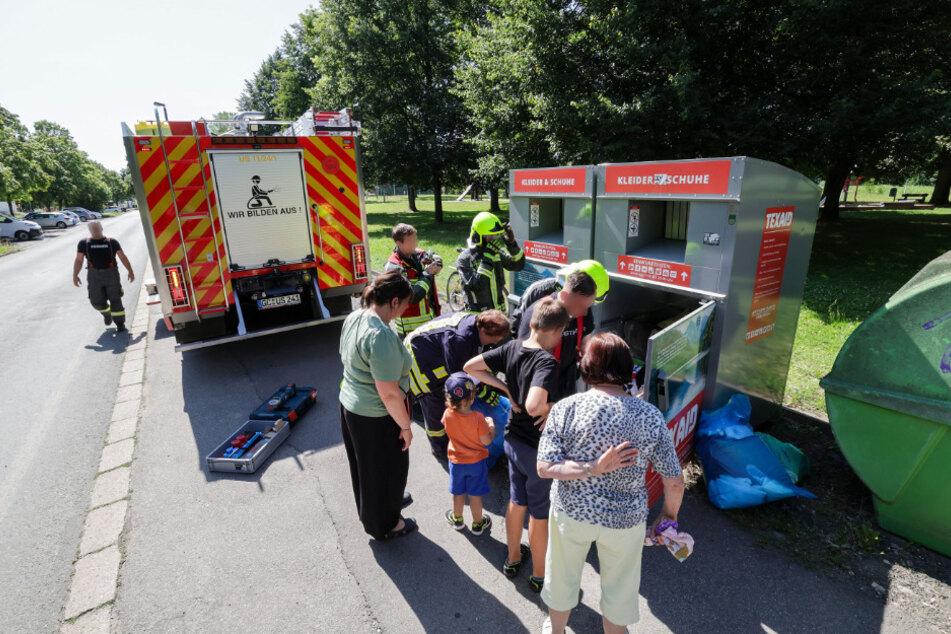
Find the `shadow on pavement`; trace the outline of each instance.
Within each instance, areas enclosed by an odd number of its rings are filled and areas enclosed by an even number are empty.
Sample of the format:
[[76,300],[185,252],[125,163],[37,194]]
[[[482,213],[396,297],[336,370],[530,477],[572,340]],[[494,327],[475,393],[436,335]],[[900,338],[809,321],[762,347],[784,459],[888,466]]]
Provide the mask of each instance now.
[[[260,481],[260,476],[275,460],[295,459],[300,469],[305,469],[299,455],[319,451],[342,443],[339,419],[338,393],[342,372],[337,352],[340,324],[336,322],[319,326],[178,353],[181,357],[181,377],[185,412],[189,417],[200,462],[199,466],[208,480],[231,478]],[[316,403],[301,419],[293,424],[290,437],[255,474],[221,474],[208,471],[204,458],[247,420],[252,411],[279,388],[292,382],[301,387],[316,387],[318,395]],[[155,331],[167,331],[161,320]]]
[[651,613],[674,633],[713,632],[877,632],[881,630],[883,619],[883,605],[857,592],[855,587],[816,573],[806,573],[783,553],[757,546],[753,538],[697,494],[691,493],[685,497],[679,520],[682,528],[695,538],[695,551],[688,560],[680,564],[663,547],[644,548],[640,594],[647,600]]
[[86,349],[98,352],[110,352],[117,355],[125,352],[126,348],[136,343],[144,338],[147,334],[141,333],[132,337],[128,332],[122,333],[117,333],[115,327],[110,326],[100,334],[95,343],[84,346]]
[[518,616],[467,574],[444,549],[418,532],[407,537],[387,542],[369,541],[374,558],[381,568],[390,578],[419,620],[424,632],[454,632],[477,630],[481,615],[489,616],[499,632],[512,633],[528,632]]

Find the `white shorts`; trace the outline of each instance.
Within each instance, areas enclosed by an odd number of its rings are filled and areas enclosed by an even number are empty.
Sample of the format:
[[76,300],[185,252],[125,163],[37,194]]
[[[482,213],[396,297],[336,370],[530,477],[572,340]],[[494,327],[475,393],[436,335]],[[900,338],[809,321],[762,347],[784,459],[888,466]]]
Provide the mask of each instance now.
[[550,608],[559,611],[571,611],[578,603],[583,567],[592,543],[596,544],[598,554],[602,595],[600,605],[601,613],[613,624],[626,626],[639,621],[638,602],[642,552],[647,524],[642,523],[630,529],[614,529],[577,521],[552,506],[550,513],[549,534],[544,585],[541,596]]

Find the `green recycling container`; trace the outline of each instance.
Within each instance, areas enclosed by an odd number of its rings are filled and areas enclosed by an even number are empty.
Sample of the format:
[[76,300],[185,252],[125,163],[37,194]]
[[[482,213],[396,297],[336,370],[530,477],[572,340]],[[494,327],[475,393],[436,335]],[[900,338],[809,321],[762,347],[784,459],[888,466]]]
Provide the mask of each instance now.
[[840,351],[831,372],[819,382],[826,394],[827,410],[832,430],[847,461],[873,494],[878,520],[882,527],[951,557],[951,251],[930,262],[852,333]]

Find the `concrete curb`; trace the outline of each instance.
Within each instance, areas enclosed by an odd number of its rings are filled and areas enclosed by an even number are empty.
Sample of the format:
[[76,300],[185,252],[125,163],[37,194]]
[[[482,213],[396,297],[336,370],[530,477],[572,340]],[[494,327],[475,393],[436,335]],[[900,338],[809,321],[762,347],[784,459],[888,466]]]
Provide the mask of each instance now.
[[60,633],[65,634],[106,634],[112,631],[115,618],[113,606],[118,588],[118,575],[121,559],[119,541],[127,519],[130,493],[131,463],[134,457],[136,429],[141,411],[146,349],[148,342],[149,309],[146,303],[147,293],[141,288],[128,334],[132,341],[125,351],[110,424],[101,456],[69,587],[69,591],[62,611]]

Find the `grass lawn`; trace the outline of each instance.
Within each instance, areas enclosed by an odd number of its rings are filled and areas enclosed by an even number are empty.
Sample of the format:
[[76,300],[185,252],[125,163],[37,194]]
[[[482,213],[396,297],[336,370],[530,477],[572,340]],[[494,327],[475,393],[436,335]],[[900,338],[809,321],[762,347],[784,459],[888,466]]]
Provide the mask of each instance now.
[[0,256],[8,254],[13,252],[18,249],[11,244],[4,241],[0,243]]
[[[892,200],[888,194],[892,187],[897,187],[898,193],[896,199],[901,199],[903,191],[908,194],[927,194],[929,201],[934,188],[933,185],[909,185],[905,187],[885,184],[861,184],[858,190],[858,202],[883,202]],[[850,187],[849,194],[849,202],[855,202],[855,191],[854,187]]]
[[[417,229],[421,248],[435,250],[443,259],[445,267],[437,278],[437,288],[444,293],[447,278],[452,271],[449,267],[454,266],[457,257],[456,246],[464,248],[473,216],[479,212],[490,210],[488,197],[481,201],[452,202],[452,198],[444,196],[443,201],[444,223],[436,223],[434,219],[434,199],[432,195],[416,197],[418,212],[408,211],[408,197],[387,197],[387,202],[383,202],[382,197],[366,200],[372,269],[381,271],[394,246],[390,233],[393,226],[400,222],[409,223]],[[503,199],[500,203],[502,221],[508,220],[508,201]]]
[[830,370],[841,346],[856,327],[929,261],[951,248],[951,206],[928,211],[884,210],[844,212],[840,222],[818,223],[786,390],[786,403],[790,406],[824,416],[824,397],[817,381]]

